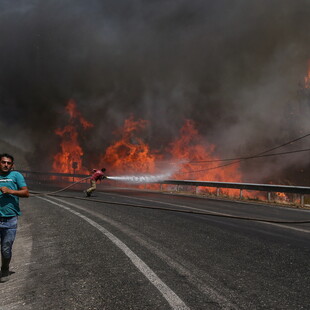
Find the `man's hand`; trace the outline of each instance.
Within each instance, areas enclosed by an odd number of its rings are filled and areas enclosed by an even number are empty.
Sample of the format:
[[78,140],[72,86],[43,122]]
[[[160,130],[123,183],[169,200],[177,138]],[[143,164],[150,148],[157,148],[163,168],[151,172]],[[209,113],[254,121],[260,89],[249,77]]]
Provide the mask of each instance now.
[[1,187],[0,190],[3,194],[12,194],[13,191],[10,189],[6,187]]
[[18,190],[13,190],[6,187],[0,187],[0,191],[4,194],[10,194],[15,195],[19,197],[24,197],[28,198],[29,196],[29,192],[27,187],[22,187]]

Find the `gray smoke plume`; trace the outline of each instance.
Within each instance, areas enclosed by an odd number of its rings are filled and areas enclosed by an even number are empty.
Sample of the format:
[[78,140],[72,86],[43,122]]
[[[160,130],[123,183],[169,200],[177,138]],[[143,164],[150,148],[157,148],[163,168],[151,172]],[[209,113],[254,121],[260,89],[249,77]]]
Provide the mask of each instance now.
[[[85,155],[85,160],[95,166],[97,158],[114,139],[112,132],[123,124],[130,114],[151,121],[144,139],[154,148],[162,150],[176,137],[186,118],[194,120],[200,133],[207,143],[215,144],[218,157],[227,158],[244,156],[258,153],[310,132],[310,96],[302,83],[307,71],[307,62],[310,57],[310,0],[218,0],[169,1],[117,0],[66,0],[0,0],[0,90],[1,108],[0,124],[2,135],[1,140],[19,148],[25,156],[33,170],[50,170],[53,155],[59,151],[59,139],[53,130],[66,125],[65,107],[69,99],[74,99],[85,119],[93,123],[94,127],[81,135],[81,142]],[[244,181],[255,182],[271,180],[309,184],[309,153],[304,153],[247,161],[242,166]],[[309,148],[310,142],[308,137],[282,150]]]

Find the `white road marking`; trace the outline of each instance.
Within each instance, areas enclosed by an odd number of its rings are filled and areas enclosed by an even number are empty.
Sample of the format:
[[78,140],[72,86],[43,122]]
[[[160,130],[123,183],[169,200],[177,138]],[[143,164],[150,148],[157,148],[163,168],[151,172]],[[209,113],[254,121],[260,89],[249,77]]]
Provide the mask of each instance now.
[[262,222],[265,224],[276,226],[292,230],[299,231],[305,233],[310,233],[310,231],[309,230],[295,227],[287,226],[289,225],[281,224],[274,223]]
[[[86,221],[101,232],[120,249],[123,251],[141,273],[158,289],[173,309],[180,310],[185,310],[189,309],[183,301],[154,273],[150,267],[149,267],[132,251],[119,239],[103,227],[97,223],[87,217],[76,211],[68,207],[58,203],[46,198],[38,197],[50,203],[58,206],[78,216]],[[52,198],[59,201],[62,201],[58,199]]]
[[[53,197],[51,198],[53,199],[75,207],[103,220],[116,228],[139,243],[150,251],[157,256],[168,265],[178,272],[181,276],[185,276],[187,280],[199,289],[202,293],[210,298],[214,303],[218,304],[221,309],[237,310],[239,308],[228,300],[225,296],[229,296],[232,294],[225,289],[219,284],[209,275],[204,274],[204,278],[202,281],[200,278],[200,271],[195,271],[195,267],[188,263],[178,259],[181,263],[176,262],[176,261],[167,255],[160,251],[157,247],[152,245],[143,238],[142,239],[136,231],[134,232],[129,228],[103,215],[93,211],[86,209],[79,205],[75,204]],[[226,290],[225,295],[221,294]]]

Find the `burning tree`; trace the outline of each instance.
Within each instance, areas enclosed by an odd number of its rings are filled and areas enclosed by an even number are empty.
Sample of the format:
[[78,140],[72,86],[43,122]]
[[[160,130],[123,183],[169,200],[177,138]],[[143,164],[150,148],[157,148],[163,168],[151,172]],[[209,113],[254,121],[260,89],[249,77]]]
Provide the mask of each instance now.
[[66,111],[69,116],[69,124],[64,127],[65,128],[55,130],[55,134],[61,137],[61,141],[60,145],[61,151],[54,156],[54,161],[52,167],[54,172],[69,173],[88,173],[87,169],[83,168],[82,163],[83,150],[79,144],[78,137],[79,139],[78,128],[81,125],[83,129],[87,129],[93,127],[93,124],[85,120],[81,113],[77,109],[75,101],[71,99],[68,103],[66,107]]

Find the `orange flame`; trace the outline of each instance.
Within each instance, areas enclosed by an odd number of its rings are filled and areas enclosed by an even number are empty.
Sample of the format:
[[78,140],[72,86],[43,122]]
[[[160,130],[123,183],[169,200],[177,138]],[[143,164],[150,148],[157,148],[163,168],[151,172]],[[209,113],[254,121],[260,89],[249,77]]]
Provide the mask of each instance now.
[[288,197],[285,193],[280,192],[276,192],[275,195],[276,195],[276,199],[280,200],[282,202],[289,202],[289,198]]
[[159,156],[152,153],[148,145],[144,143],[141,138],[137,137],[136,133],[145,128],[148,123],[146,120],[134,120],[133,115],[129,119],[125,120],[123,128],[118,132],[121,136],[120,140],[117,141],[106,149],[105,154],[102,158],[100,166],[104,167],[107,166],[112,173],[118,174],[146,173],[153,173],[155,170],[155,160],[159,158]]
[[[149,174],[156,174],[156,163],[161,161],[163,157],[170,158],[170,161],[177,163],[180,169],[172,178],[179,179],[194,179],[204,181],[212,181],[241,182],[242,178],[239,168],[239,164],[227,165],[223,165],[214,154],[215,150],[215,146],[206,142],[195,127],[195,123],[191,120],[186,120],[184,126],[181,128],[179,136],[169,146],[164,155],[151,149],[138,135],[148,124],[147,120],[135,120],[133,116],[126,120],[123,126],[117,133],[121,138],[107,148],[104,154],[101,158],[99,167],[108,167],[108,175]],[[60,145],[61,151],[54,156],[53,171],[65,173],[75,173],[88,174],[89,170],[82,166],[83,151],[79,143],[79,137],[78,130],[81,125],[84,130],[93,127],[93,124],[85,120],[77,108],[74,100],[69,100],[65,110],[70,117],[69,122],[64,128],[55,130],[55,133],[62,138]],[[238,190],[231,189],[221,190],[222,193],[235,196],[239,194]],[[214,188],[201,188],[200,191],[216,192]],[[244,192],[244,195],[251,196]]]
[[[179,136],[169,146],[166,150],[165,158],[169,157],[172,162],[177,162],[180,168],[179,171],[171,178],[180,179],[193,179],[205,181],[241,182],[242,178],[239,168],[239,164],[227,165],[223,165],[214,154],[215,150],[215,146],[206,142],[195,127],[195,123],[191,120],[186,120],[184,126],[181,128]],[[147,120],[137,119],[136,121],[132,115],[129,119],[125,120],[123,127],[116,133],[121,137],[106,149],[105,153],[101,158],[99,167],[108,167],[108,175],[131,174],[152,174],[156,173],[156,163],[161,160],[164,156],[153,150],[137,135],[148,126]],[[80,125],[84,130],[93,127],[93,124],[85,120],[77,108],[74,100],[70,100],[66,107],[66,111],[70,116],[68,125],[61,129],[55,130],[55,133],[62,138],[60,146],[62,150],[54,156],[53,171],[65,173],[80,173],[87,174],[90,172],[82,166],[83,151],[79,143],[79,139],[78,130]],[[222,193],[233,195],[238,195],[239,191],[232,189],[225,189]],[[206,190],[213,193],[215,188],[210,188]]]
[[66,110],[70,116],[70,122],[72,122],[77,119],[80,123],[84,129],[86,129],[94,126],[93,125],[93,124],[85,120],[83,116],[81,114],[77,109],[75,101],[72,99],[70,99],[65,109],[67,109]]
[[85,120],[77,109],[75,101],[71,99],[66,106],[66,110],[70,117],[69,122],[64,128],[55,130],[56,135],[60,136],[62,139],[60,146],[62,150],[54,156],[54,161],[52,167],[54,172],[67,173],[88,173],[87,169],[82,167],[82,161],[83,151],[78,141],[78,129],[79,123],[85,129],[92,127],[94,125]]
[[[186,161],[179,172],[173,176],[177,179],[192,179],[204,181],[210,181],[241,182],[241,175],[239,171],[239,164],[229,165],[224,167],[216,168],[223,165],[214,154],[215,146],[211,144],[206,143],[195,127],[195,123],[191,120],[187,120],[180,131],[180,137],[171,143],[169,151],[174,161],[175,160]],[[237,194],[238,191],[229,189],[222,191],[231,194]],[[207,189],[210,191],[216,191],[213,189]]]
[[[208,167],[203,163],[194,163],[201,161],[214,161],[218,159],[213,154],[215,149],[214,145],[204,143],[204,139],[198,132],[193,121],[187,119],[180,132],[180,137],[171,143],[167,151],[172,161],[180,163],[181,170],[173,176],[176,179],[184,179],[185,176],[191,179],[198,179],[204,181],[232,181],[237,182],[241,181],[241,175],[239,171],[239,165],[228,166],[220,169],[215,169],[219,162],[208,163]],[[100,165],[104,167],[108,166],[109,173],[116,174],[135,174],[154,173],[156,169],[156,162],[164,157],[156,152],[151,151],[148,145],[144,143],[142,139],[137,137],[137,132],[143,130],[148,122],[142,119],[135,121],[132,116],[126,120],[123,127],[119,132],[121,138],[112,145],[107,148]],[[233,189],[221,191],[229,194],[235,194],[239,191]]]

